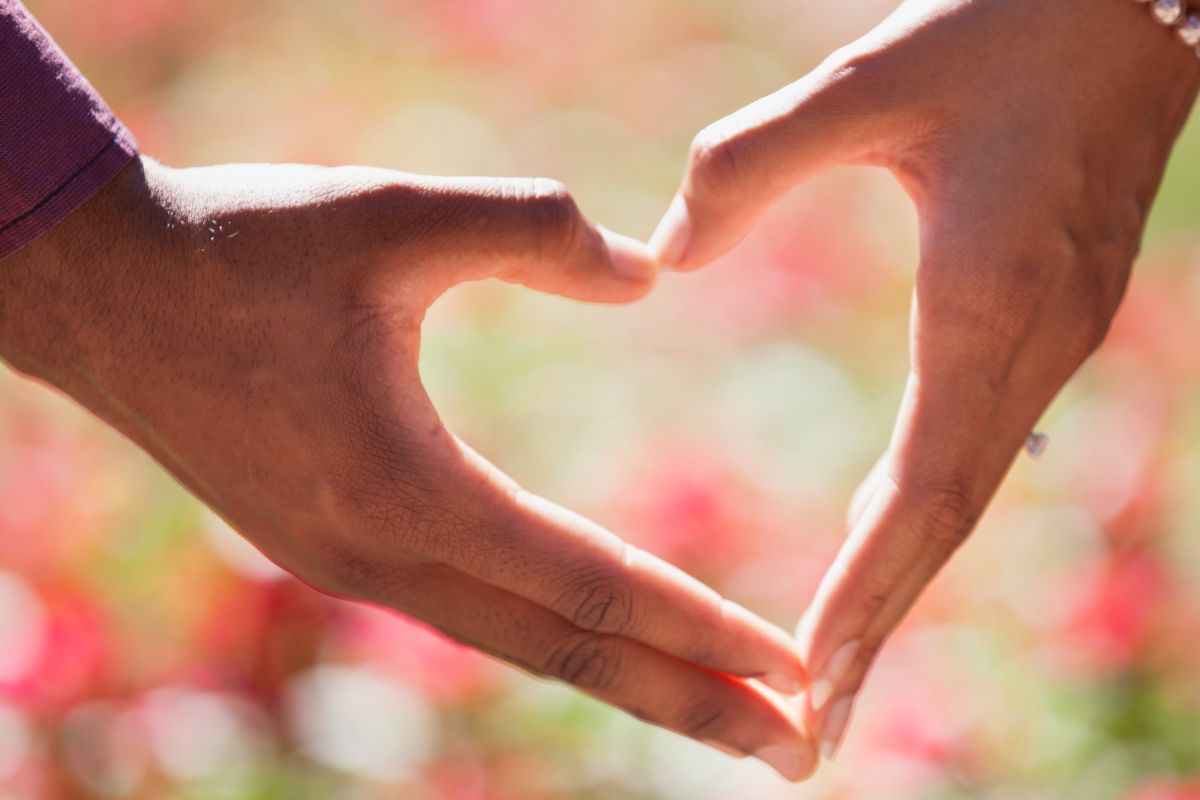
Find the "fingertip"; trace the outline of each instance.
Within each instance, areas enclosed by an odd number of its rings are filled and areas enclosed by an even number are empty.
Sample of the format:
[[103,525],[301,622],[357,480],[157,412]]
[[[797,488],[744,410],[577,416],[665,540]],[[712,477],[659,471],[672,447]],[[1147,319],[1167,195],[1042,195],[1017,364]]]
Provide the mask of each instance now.
[[[793,631],[793,636],[799,647],[810,637],[815,618],[811,604],[801,615],[797,622]],[[802,653],[802,659],[806,656]]]
[[773,768],[783,777],[789,781],[796,783],[803,782],[813,775],[818,765],[818,760],[815,753],[811,752],[809,747],[801,747],[776,745],[761,748],[754,753],[755,757]]
[[832,682],[827,678],[821,678],[812,684],[809,694],[811,706],[815,712],[821,710],[831,698],[834,690]]
[[691,236],[691,220],[687,204],[682,195],[676,194],[649,241],[649,250],[652,256],[668,268],[679,269],[684,262]]
[[820,765],[820,756],[818,745],[806,737],[803,753],[804,761],[806,766],[801,775],[795,782],[803,782],[812,778],[817,771]]
[[762,683],[772,689],[782,694],[791,696],[799,693],[804,689],[805,684],[793,676],[775,673],[769,673],[758,678]]
[[853,707],[854,696],[846,696],[833,703],[826,714],[820,737],[820,751],[823,758],[830,761],[836,758],[844,739]]
[[820,763],[818,745],[805,723],[801,695],[793,697],[783,697],[753,682],[747,684],[758,696],[775,710],[768,725],[759,725],[758,729],[763,735],[758,744],[747,748],[751,755],[772,767],[787,780],[797,783],[806,780],[814,774]]
[[[725,599],[722,611],[727,621],[733,622],[743,629],[743,646],[750,645],[765,668],[757,677],[762,683],[775,690],[787,695],[798,694],[809,682],[809,676],[795,640],[782,629],[768,622],[737,603]],[[744,639],[745,635],[750,635],[750,640]]]
[[658,264],[645,244],[633,238],[613,231],[603,226],[596,225],[598,230],[606,245],[613,270],[622,279],[637,284],[646,284],[648,289],[657,278]]

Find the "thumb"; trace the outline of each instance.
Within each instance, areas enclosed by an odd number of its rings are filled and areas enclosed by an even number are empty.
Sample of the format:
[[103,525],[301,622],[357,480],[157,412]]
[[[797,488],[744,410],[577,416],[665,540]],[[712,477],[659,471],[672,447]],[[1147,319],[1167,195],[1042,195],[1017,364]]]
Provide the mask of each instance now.
[[550,179],[465,178],[424,180],[425,217],[439,220],[432,256],[438,262],[439,282],[443,288],[466,281],[498,278],[540,291],[589,302],[618,303],[639,299],[651,289],[657,277],[657,266],[645,244],[592,223],[581,211],[565,185]]
[[697,268],[724,254],[744,238],[764,211],[783,194],[813,174],[836,164],[867,161],[873,146],[869,128],[872,124],[859,67],[839,60],[832,67],[829,62],[798,81],[747,106],[702,130],[693,140],[686,171],[679,190],[651,238],[650,250],[662,263],[683,271]]

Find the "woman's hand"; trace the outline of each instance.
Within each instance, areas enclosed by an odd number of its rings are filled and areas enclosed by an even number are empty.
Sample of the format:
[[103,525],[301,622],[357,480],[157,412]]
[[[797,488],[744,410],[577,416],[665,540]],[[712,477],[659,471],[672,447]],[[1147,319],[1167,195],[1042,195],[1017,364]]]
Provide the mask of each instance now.
[[374,169],[262,165],[170,170],[148,161],[133,165],[52,233],[0,264],[0,351],[17,368],[55,384],[145,448],[184,484],[284,567],[324,591],[399,609],[462,641],[536,673],[555,677],[641,717],[737,754],[756,754],[794,780],[810,773],[816,754],[787,704],[748,676],[794,691],[805,677],[791,638],[667,564],[622,542],[614,534],[522,490],[444,429],[418,378],[419,333],[424,311],[444,290],[462,281],[496,277],[585,301],[633,301],[652,288],[656,267],[642,246],[591,225],[560,186],[549,181],[426,178]]
[[835,53],[810,75],[708,127],[696,138],[682,187],[651,241],[651,249],[679,270],[700,267],[733,247],[775,199],[818,170],[846,162],[890,168],[918,206],[921,236],[911,324],[911,372],[890,446],[852,505],[850,535],[800,627],[802,649],[814,681],[805,712],[827,755],[839,745],[855,696],[878,649],[928,583],[973,527],[1044,408],[1103,338],[1122,294],[1169,152],[1194,100],[1200,68],[1196,55],[1150,18],[1146,6],[1126,0],[909,0],[871,34]]

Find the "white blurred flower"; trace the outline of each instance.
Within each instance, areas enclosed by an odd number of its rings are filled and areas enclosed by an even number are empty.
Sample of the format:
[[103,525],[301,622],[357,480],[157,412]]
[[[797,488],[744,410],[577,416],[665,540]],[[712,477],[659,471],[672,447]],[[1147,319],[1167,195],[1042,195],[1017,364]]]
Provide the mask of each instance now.
[[187,780],[212,779],[219,783],[235,783],[249,771],[263,744],[252,727],[253,709],[244,701],[231,695],[177,687],[153,690],[145,698],[141,715],[150,733],[151,750],[163,771],[176,779]]
[[840,489],[850,475],[855,477],[864,457],[873,457],[879,444],[863,421],[871,418],[865,399],[843,367],[819,351],[800,344],[790,343],[747,349],[722,377],[711,396],[714,429],[737,433],[738,450],[748,446],[769,448],[743,457],[747,471],[762,486],[790,497],[805,490],[817,496]]
[[36,664],[42,653],[45,636],[46,612],[40,599],[31,587],[21,578],[11,573],[0,571],[0,682],[13,682],[24,678]]
[[438,733],[438,720],[434,711],[421,696],[409,688],[364,669],[336,666],[321,666],[296,677],[288,688],[287,699],[289,720],[306,754],[319,763],[374,779],[389,780],[404,778],[432,755]]
[[781,779],[771,768],[754,758],[736,759],[679,735],[662,729],[650,729],[646,742],[644,766],[647,786],[656,798],[686,800],[724,800],[737,797],[771,800],[795,797],[795,786]]

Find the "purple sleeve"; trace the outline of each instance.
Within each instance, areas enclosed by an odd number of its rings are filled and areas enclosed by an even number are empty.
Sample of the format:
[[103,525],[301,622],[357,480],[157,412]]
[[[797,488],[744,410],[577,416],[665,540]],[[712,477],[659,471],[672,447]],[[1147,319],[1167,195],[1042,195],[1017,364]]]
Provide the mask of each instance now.
[[0,0],[0,259],[46,232],[100,189],[136,155],[136,142],[82,75],[18,0]]

